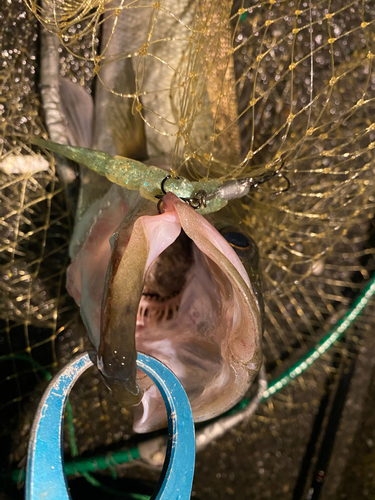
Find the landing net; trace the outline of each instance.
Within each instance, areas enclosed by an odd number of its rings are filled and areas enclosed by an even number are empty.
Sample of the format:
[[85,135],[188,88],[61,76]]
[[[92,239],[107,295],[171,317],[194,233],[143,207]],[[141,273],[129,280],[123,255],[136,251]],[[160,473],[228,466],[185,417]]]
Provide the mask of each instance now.
[[[216,177],[231,179],[270,173],[281,157],[292,188],[277,197],[278,181],[252,191],[239,207],[233,208],[259,246],[264,285],[265,319],[264,350],[268,373],[279,374],[316,344],[342,316],[375,268],[374,217],[375,75],[374,69],[375,37],[372,2],[310,1],[229,2],[225,0],[198,2],[192,11],[177,7],[175,1],[142,2],[70,1],[39,2],[24,0],[29,9],[20,3],[9,3],[1,10],[14,24],[11,32],[1,23],[0,39],[3,61],[1,73],[1,159],[13,154],[37,155],[27,140],[30,135],[45,133],[38,89],[38,27],[34,18],[59,37],[61,74],[97,95],[101,85],[112,92],[114,101],[132,108],[135,127],[148,137],[148,157],[160,159],[160,145],[169,155],[173,170],[195,180]],[[19,460],[23,454],[29,428],[24,417],[31,396],[46,384],[40,366],[52,370],[88,345],[77,322],[77,310],[67,296],[64,285],[72,217],[68,198],[56,175],[54,157],[48,155],[49,168],[34,174],[0,173],[1,191],[1,353],[0,410],[4,421],[24,424],[14,459]],[[130,433],[127,419],[94,376],[77,387],[72,399],[79,453],[125,440]],[[303,377],[279,394],[257,417],[264,431],[278,418],[273,405],[306,409],[309,398],[297,397],[298,389],[320,390],[322,378],[331,365],[329,354]],[[140,16],[146,20],[124,46],[113,52],[108,43],[124,23],[136,23]],[[134,73],[134,85],[123,86],[109,80],[110,68],[123,63]],[[369,315],[345,336],[361,343],[374,325],[374,319]],[[337,348],[345,353],[345,344]]]

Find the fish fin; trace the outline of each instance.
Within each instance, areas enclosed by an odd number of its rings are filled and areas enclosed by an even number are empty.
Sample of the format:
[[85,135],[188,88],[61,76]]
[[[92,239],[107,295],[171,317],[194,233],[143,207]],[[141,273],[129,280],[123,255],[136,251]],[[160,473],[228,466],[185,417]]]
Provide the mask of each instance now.
[[90,94],[88,94],[80,84],[74,83],[67,78],[59,78],[59,85],[61,104],[67,125],[67,131],[69,143],[74,146],[90,148],[92,144],[93,115],[94,111],[93,106],[93,100]]
[[[113,155],[123,156],[137,160],[143,160],[147,158],[145,126],[140,114],[133,110],[133,99],[126,97],[122,97],[112,93],[105,88],[99,80],[98,82],[96,104],[96,109],[94,131],[94,142],[95,148],[103,150]],[[131,94],[135,93],[135,73],[130,59],[124,59],[123,61],[115,63],[123,65],[116,77],[113,86],[115,92],[123,94]]]

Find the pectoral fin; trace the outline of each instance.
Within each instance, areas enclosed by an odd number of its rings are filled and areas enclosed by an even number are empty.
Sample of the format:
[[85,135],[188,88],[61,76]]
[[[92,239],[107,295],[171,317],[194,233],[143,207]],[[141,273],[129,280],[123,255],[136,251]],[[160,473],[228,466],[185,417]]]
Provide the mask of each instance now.
[[87,93],[83,87],[77,83],[74,83],[67,78],[59,78],[59,86],[62,109],[67,123],[67,132],[70,145],[75,146],[90,148],[92,144],[93,112],[94,114],[93,101],[91,95]]

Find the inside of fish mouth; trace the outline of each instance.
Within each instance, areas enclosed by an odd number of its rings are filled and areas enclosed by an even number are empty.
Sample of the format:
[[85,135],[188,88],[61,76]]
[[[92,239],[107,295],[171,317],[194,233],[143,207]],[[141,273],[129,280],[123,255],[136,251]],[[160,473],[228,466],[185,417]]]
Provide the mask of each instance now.
[[138,323],[148,317],[150,320],[152,316],[156,320],[165,320],[172,319],[179,306],[181,295],[186,283],[186,275],[194,260],[193,255],[192,243],[183,230],[173,244],[168,247],[151,265],[146,275],[142,296],[138,312]]

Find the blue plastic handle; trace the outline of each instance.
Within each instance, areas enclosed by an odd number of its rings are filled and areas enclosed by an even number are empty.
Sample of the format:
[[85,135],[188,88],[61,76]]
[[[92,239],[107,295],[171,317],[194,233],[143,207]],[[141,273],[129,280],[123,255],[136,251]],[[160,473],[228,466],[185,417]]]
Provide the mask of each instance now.
[[[93,364],[87,352],[72,361],[53,378],[45,392],[38,408],[31,432],[29,444],[26,474],[26,500],[70,500],[70,495],[68,491],[63,466],[62,435],[64,411],[68,395],[78,378]],[[194,471],[195,453],[195,440],[193,418],[188,398],[181,384],[174,374],[164,365],[155,359],[144,354],[138,353],[137,362],[138,367],[148,375],[157,385],[162,395],[167,408],[169,441],[163,470],[159,483],[163,482],[158,491],[153,494],[152,499],[157,500],[186,500],[190,499]]]

